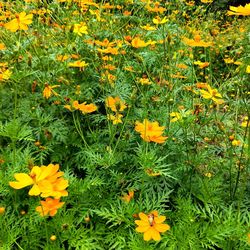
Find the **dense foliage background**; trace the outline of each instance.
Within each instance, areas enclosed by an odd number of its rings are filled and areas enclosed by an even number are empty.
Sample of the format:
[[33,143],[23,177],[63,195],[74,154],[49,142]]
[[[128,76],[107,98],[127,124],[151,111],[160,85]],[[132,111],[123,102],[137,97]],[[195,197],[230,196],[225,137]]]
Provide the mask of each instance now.
[[[243,1],[156,1],[136,0],[118,1],[56,0],[48,1],[26,0],[22,1],[0,1],[0,232],[0,248],[5,250],[14,249],[87,249],[130,249],[134,250],[151,249],[226,249],[249,249],[250,239],[249,130],[250,24],[248,15],[227,15],[229,4],[244,5]],[[34,166],[47,166],[51,163],[58,164],[68,182],[68,196],[60,198],[64,203],[55,216],[41,216],[36,210],[41,198],[28,195],[29,187],[15,191],[9,184],[17,173],[29,173]],[[148,214],[155,210],[167,218],[165,222],[171,229],[162,233],[160,241],[145,241],[142,234],[135,230],[139,212]],[[136,124],[142,123],[146,119],[164,128],[160,136],[169,137],[161,143],[155,142],[159,133],[155,126],[146,129],[140,133],[135,129]],[[33,14],[32,18],[20,18],[22,12]],[[109,97],[118,98],[112,105],[107,101]],[[151,129],[155,133],[153,137],[145,136]]]

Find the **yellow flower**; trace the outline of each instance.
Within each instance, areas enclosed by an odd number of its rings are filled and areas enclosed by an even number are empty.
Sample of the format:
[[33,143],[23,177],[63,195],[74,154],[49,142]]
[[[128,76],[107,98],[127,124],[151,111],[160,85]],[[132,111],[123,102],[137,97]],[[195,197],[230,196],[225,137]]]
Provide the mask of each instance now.
[[250,65],[247,65],[246,69],[246,73],[250,74]]
[[114,115],[108,114],[107,116],[109,120],[111,120],[113,123],[115,125],[119,123],[122,123],[121,117],[122,119],[123,115],[118,113],[117,113]]
[[159,16],[158,16],[154,18],[153,19],[153,23],[156,24],[163,24],[167,22],[168,20],[166,17],[166,16],[162,19],[161,20]]
[[191,46],[192,47],[208,47],[213,45],[213,43],[209,42],[202,41],[200,35],[195,35],[194,39],[189,39],[185,37],[183,38],[183,42],[187,45]]
[[148,24],[144,26],[140,26],[141,28],[148,31],[152,31],[156,30],[156,28],[152,26],[151,26]]
[[[81,104],[77,101],[73,101],[72,106],[75,110],[79,110],[84,114],[91,113],[97,110],[97,106],[96,105],[92,103],[90,104],[86,104],[86,102],[81,103]],[[67,105],[65,105],[68,110],[72,111],[71,106]]]
[[142,40],[138,37],[137,37],[133,39],[132,39],[131,43],[132,47],[136,48],[140,48],[145,47],[149,45],[149,43],[147,43]]
[[223,104],[224,102],[224,100],[219,98],[222,98],[221,94],[219,93],[217,89],[212,89],[210,85],[207,84],[206,86],[207,90],[208,91],[204,90],[200,90],[202,97],[206,99],[212,99],[215,103],[219,105],[219,104]]
[[115,97],[110,96],[106,98],[105,101],[106,106],[112,110],[112,111],[117,112],[121,112],[125,110],[127,106],[126,106],[125,102],[120,99],[121,98],[117,96]]
[[211,3],[215,0],[201,0],[202,3]]
[[55,241],[57,239],[56,235],[51,235],[50,239],[51,241]]
[[208,62],[195,61],[194,64],[194,65],[198,65],[200,69],[202,69],[209,66],[210,63]]
[[162,136],[162,134],[165,128],[164,126],[160,127],[158,122],[151,122],[146,119],[143,119],[145,120],[141,123],[137,121],[136,120],[135,127],[135,131],[140,133],[141,138],[146,141],[149,142],[164,143],[167,138],[166,136]]
[[250,123],[248,116],[246,116],[245,118],[244,116],[243,122],[241,124],[242,127],[248,127],[248,126]]
[[73,32],[79,35],[80,36],[82,36],[82,34],[88,34],[87,29],[87,27],[85,23],[84,22],[80,22],[80,24],[74,24],[74,27]]
[[230,58],[225,58],[224,61],[226,64],[230,64],[234,63],[234,60]]
[[140,78],[139,81],[142,85],[149,85],[153,83],[147,78]]
[[182,120],[182,117],[180,113],[178,112],[172,112],[170,113],[170,117],[171,117],[173,118],[169,121],[171,122],[175,122],[179,120]]
[[170,229],[170,226],[167,224],[163,224],[163,223],[166,219],[166,217],[164,216],[159,216],[157,211],[152,211],[151,213],[147,215],[142,212],[139,213],[139,216],[141,220],[135,220],[135,222],[138,226],[136,229],[137,232],[144,233],[144,240],[147,241],[151,240],[152,239],[156,241],[159,241],[161,238],[160,233],[162,233]]
[[7,80],[11,77],[12,73],[9,69],[2,68],[2,70],[0,67],[0,81],[3,81]]
[[42,167],[34,166],[29,174],[21,173],[14,174],[16,181],[12,182],[8,182],[10,186],[15,189],[21,189],[28,186],[33,185],[28,194],[32,196],[37,196],[41,194],[42,197],[54,196],[56,198],[69,195],[65,189],[66,189],[68,185],[68,181],[60,178],[63,174],[63,172],[58,172],[59,168],[58,164],[50,164],[47,166],[40,166]]
[[28,25],[32,23],[33,14],[28,14],[27,16],[25,12],[20,12],[22,13],[16,14],[16,18],[5,24],[4,23],[4,27],[12,32],[16,32],[18,30],[28,30]]
[[89,65],[89,64],[84,61],[83,61],[77,60],[79,61],[76,61],[72,63],[68,63],[68,66],[71,67],[76,67],[80,69],[81,70],[85,67]]
[[5,207],[0,207],[0,215],[5,213]]
[[46,198],[46,200],[44,201],[40,201],[41,205],[41,206],[36,207],[36,211],[40,213],[41,216],[47,216],[45,215],[54,216],[57,212],[57,210],[63,206],[65,202],[60,202],[60,199]]
[[43,98],[44,96],[47,100],[53,93],[56,97],[58,95],[53,89],[61,86],[59,85],[55,85],[51,86],[46,83],[45,82],[45,87],[43,91]]
[[241,145],[241,141],[239,140],[234,139],[232,142],[232,145],[235,146],[240,146]]
[[0,43],[0,50],[5,50],[6,48],[4,44],[2,43]]
[[230,9],[231,10],[226,13],[229,15],[241,15],[246,16],[250,15],[250,2],[248,5],[247,3],[244,7],[240,5],[241,6],[236,7],[232,6],[229,7]]

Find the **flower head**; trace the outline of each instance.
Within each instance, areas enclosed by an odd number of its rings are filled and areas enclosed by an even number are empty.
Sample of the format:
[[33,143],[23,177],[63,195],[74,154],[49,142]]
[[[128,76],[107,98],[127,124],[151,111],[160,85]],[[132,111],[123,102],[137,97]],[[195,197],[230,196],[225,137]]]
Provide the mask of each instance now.
[[22,13],[16,14],[16,18],[5,24],[4,27],[12,32],[16,32],[18,30],[28,30],[28,25],[32,23],[33,14],[28,14],[27,16],[25,12],[20,12]]
[[230,9],[231,10],[226,13],[229,15],[239,15],[246,16],[250,15],[250,3],[246,4],[244,7],[241,5],[237,7],[231,6],[229,7]]
[[41,205],[41,206],[36,207],[36,211],[40,213],[41,216],[47,216],[45,215],[54,216],[57,212],[57,210],[63,206],[65,202],[60,202],[60,199],[46,198],[46,200],[44,201],[40,201]]
[[160,127],[158,122],[157,121],[153,122],[151,122],[146,119],[143,119],[145,120],[141,123],[137,121],[136,120],[135,127],[135,131],[140,133],[141,138],[146,141],[149,142],[164,143],[167,138],[166,136],[162,136],[162,134],[165,128],[164,126]]
[[144,240],[147,241],[151,240],[152,239],[156,241],[159,241],[161,238],[160,233],[162,233],[170,229],[170,226],[167,224],[163,224],[163,223],[166,219],[166,217],[164,216],[159,216],[157,211],[152,211],[151,213],[147,215],[142,212],[139,213],[139,218],[142,220],[136,220],[135,222],[138,226],[136,229],[137,233],[138,232],[144,233]]
[[200,90],[200,92],[203,98],[208,99],[212,99],[215,103],[219,105],[219,104],[223,104],[225,100],[221,99],[222,97],[220,93],[219,93],[217,89],[212,89],[210,85],[207,84],[206,86],[207,90]]
[[125,110],[127,106],[126,106],[125,102],[121,100],[119,96],[114,97],[110,96],[106,98],[105,101],[106,106],[112,110],[112,111],[117,112],[121,112]]
[[52,89],[59,87],[60,87],[60,85],[56,85],[50,86],[49,84],[45,83],[45,87],[43,91],[43,97],[45,97],[47,99],[51,97],[52,95],[52,94],[56,96],[59,95]]
[[74,27],[73,32],[79,35],[80,36],[82,36],[82,34],[88,34],[87,29],[87,27],[85,23],[83,22],[82,22],[78,24],[74,24]]
[[187,45],[191,46],[192,47],[208,47],[213,45],[213,43],[209,42],[202,41],[200,35],[195,35],[194,39],[189,39],[185,37],[183,38],[183,42]]

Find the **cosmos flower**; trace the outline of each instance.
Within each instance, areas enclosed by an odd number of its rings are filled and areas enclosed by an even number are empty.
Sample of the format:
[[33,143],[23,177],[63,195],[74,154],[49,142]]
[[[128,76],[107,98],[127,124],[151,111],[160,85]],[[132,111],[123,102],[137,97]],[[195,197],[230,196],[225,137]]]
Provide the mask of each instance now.
[[60,202],[60,199],[46,198],[46,200],[44,201],[40,201],[41,205],[41,206],[36,207],[36,211],[40,213],[41,216],[47,216],[47,215],[51,216],[55,216],[57,212],[57,210],[63,206],[65,202]]
[[229,15],[236,15],[249,16],[250,14],[250,3],[246,4],[244,7],[241,5],[237,7],[231,6],[228,8],[231,10],[226,13]]
[[162,136],[162,134],[165,128],[164,126],[160,127],[158,122],[157,121],[153,122],[151,122],[146,119],[143,119],[145,120],[141,123],[137,121],[136,120],[135,127],[135,131],[140,133],[141,138],[145,141],[149,142],[164,143],[167,138],[166,136]]
[[220,93],[219,93],[217,89],[212,89],[210,85],[208,83],[206,86],[207,90],[200,90],[200,92],[203,98],[207,99],[211,99],[212,100],[217,104],[220,105],[218,104],[223,104],[225,100],[221,99],[222,97]]
[[183,38],[183,42],[187,45],[191,46],[192,47],[208,47],[213,45],[213,43],[209,42],[202,41],[200,35],[196,35],[195,34],[194,39],[189,39],[185,37]]
[[22,13],[16,14],[16,18],[5,24],[4,23],[4,27],[12,32],[16,32],[18,30],[28,30],[28,25],[32,23],[33,14],[28,14],[27,16],[25,12],[20,12]]
[[112,111],[116,112],[120,112],[124,111],[127,107],[124,101],[121,100],[119,96],[114,97],[110,96],[106,98],[105,101],[106,106],[112,110]]
[[140,220],[135,220],[135,222],[138,226],[136,229],[137,232],[144,233],[144,240],[147,241],[151,240],[152,239],[156,241],[159,241],[161,238],[160,233],[162,233],[170,229],[170,226],[167,224],[163,224],[163,223],[166,219],[166,217],[164,216],[159,216],[157,211],[152,211],[151,213],[147,215],[142,212],[139,213],[139,216]]

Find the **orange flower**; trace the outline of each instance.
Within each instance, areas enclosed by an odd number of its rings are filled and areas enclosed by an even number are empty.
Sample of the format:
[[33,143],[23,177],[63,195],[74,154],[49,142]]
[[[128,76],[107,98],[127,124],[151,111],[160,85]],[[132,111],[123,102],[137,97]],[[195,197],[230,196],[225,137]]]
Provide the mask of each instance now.
[[54,216],[57,212],[57,210],[63,206],[65,202],[60,202],[60,199],[46,198],[46,200],[44,201],[40,201],[41,205],[41,206],[36,207],[36,211],[40,213],[41,216],[47,216],[45,215]]
[[4,27],[12,32],[16,32],[18,30],[28,30],[28,25],[32,23],[33,14],[28,14],[27,16],[25,12],[20,12],[22,13],[16,14],[16,18],[5,24]]
[[122,200],[123,200],[128,203],[129,203],[132,198],[133,200],[134,195],[134,191],[132,190],[133,191],[129,191],[128,194],[123,195]]
[[45,82],[45,87],[43,91],[43,98],[44,96],[47,100],[53,93],[56,97],[58,95],[53,89],[61,86],[59,85],[55,85],[51,86],[46,83]]
[[151,213],[147,215],[142,212],[139,213],[139,216],[141,220],[135,220],[135,222],[138,226],[136,229],[137,233],[138,232],[144,233],[144,240],[147,241],[151,240],[152,239],[156,241],[159,241],[161,238],[160,233],[162,233],[170,229],[170,226],[167,224],[163,224],[163,223],[166,219],[166,217],[164,216],[158,216],[158,212],[156,211],[152,211]]
[[0,215],[5,213],[5,207],[0,207]]
[[[79,110],[84,114],[91,113],[97,110],[97,106],[96,105],[92,103],[90,104],[86,104],[86,102],[84,102],[80,104],[79,103],[78,101],[74,101],[72,104],[72,105],[75,110]],[[72,109],[68,107],[70,106],[68,105],[66,105],[66,109],[67,107],[70,111]]]
[[165,128],[164,126],[160,127],[158,122],[151,122],[146,119],[143,119],[145,120],[141,123],[137,121],[136,122],[135,130],[141,134],[142,135],[140,135],[142,139],[148,142],[164,143],[167,138],[166,136],[162,136],[163,131]]
[[29,174],[21,173],[16,173],[14,176],[17,181],[9,182],[10,186],[15,189],[21,189],[28,186],[33,185],[28,194],[32,196],[37,196],[41,194],[42,197],[54,196],[54,197],[58,198],[62,196],[67,196],[68,194],[66,190],[65,190],[68,186],[68,181],[62,178],[63,172],[58,172],[59,168],[59,164],[50,164],[47,166],[40,166],[42,167],[34,166]]
[[147,43],[142,40],[138,37],[137,37],[133,39],[132,39],[131,43],[132,47],[136,48],[140,48],[145,47],[149,45],[149,43]]
[[125,102],[120,99],[121,98],[117,96],[113,98],[114,97],[110,96],[106,98],[105,101],[106,106],[112,110],[112,111],[117,112],[121,112],[125,110],[127,106],[126,106]]
[[72,63],[68,63],[68,66],[71,67],[76,67],[80,69],[81,71],[84,67],[88,66],[88,63],[84,62],[86,61],[81,61],[79,60],[77,61],[76,61]]
[[183,42],[187,45],[191,46],[192,47],[208,47],[213,45],[213,43],[209,42],[202,41],[200,35],[195,35],[194,39],[189,39],[185,37],[183,38]]
[[6,48],[4,44],[2,43],[0,43],[0,50],[5,50]]

